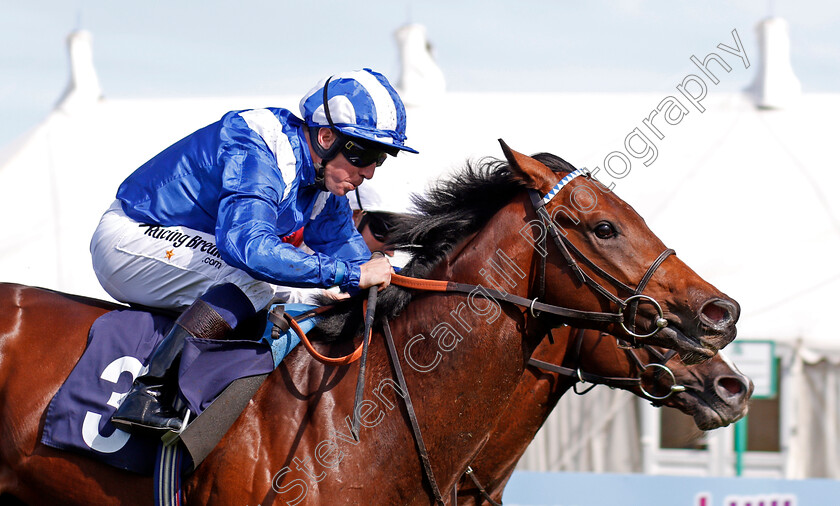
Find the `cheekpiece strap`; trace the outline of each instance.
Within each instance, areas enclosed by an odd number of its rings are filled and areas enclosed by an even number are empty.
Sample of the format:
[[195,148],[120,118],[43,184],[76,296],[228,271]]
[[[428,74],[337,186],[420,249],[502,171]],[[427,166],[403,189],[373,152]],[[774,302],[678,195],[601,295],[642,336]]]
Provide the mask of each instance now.
[[575,170],[564,177],[545,195],[542,198],[543,205],[547,205],[562,189],[566,185],[578,176],[587,174],[588,172],[585,168],[581,168]]

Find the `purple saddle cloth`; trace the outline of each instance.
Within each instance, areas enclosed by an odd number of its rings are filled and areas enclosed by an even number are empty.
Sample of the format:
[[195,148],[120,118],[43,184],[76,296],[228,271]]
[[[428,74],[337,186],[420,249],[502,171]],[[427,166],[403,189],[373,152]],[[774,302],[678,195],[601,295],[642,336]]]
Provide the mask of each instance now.
[[[115,428],[110,422],[110,418],[130,388],[135,378],[143,373],[149,357],[157,345],[167,334],[174,322],[171,318],[138,310],[117,310],[102,315],[91,327],[86,350],[63,385],[52,399],[47,410],[41,442],[51,447],[80,452],[118,468],[143,474],[152,474],[154,461],[159,439],[130,434]],[[187,338],[181,355],[178,384],[179,394],[191,411],[191,419],[199,414],[234,380],[270,372],[275,368],[270,346],[265,342],[246,340],[217,341]]]

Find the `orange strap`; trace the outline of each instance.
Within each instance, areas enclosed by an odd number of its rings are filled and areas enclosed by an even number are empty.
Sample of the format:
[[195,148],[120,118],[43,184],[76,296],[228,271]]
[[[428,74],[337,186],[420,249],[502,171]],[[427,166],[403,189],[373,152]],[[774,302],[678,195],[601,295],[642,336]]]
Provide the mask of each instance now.
[[430,291],[448,291],[449,282],[446,281],[421,279],[403,276],[398,274],[392,274],[391,279],[392,284],[406,288],[416,289]]
[[[328,357],[319,353],[313,346],[304,332],[294,318],[288,318],[291,327],[298,335],[301,341],[312,356],[322,363],[333,365],[345,365],[354,362],[360,358],[362,353],[364,342],[359,345],[353,353],[340,357]],[[365,338],[370,342],[372,331]],[[366,299],[362,307],[366,308],[367,303]]]
[[[364,341],[350,354],[340,357],[328,357],[321,354],[315,349],[304,332],[294,318],[288,318],[291,327],[298,335],[301,341],[312,356],[317,360],[323,363],[333,365],[344,365],[352,363],[358,360],[361,356],[363,348]],[[396,274],[392,274],[391,279],[391,283],[400,287],[431,291],[448,291],[448,282],[437,280],[428,280],[409,277]],[[371,331],[366,337],[369,344],[372,332],[372,328]],[[365,300],[362,311],[366,311],[367,301]]]

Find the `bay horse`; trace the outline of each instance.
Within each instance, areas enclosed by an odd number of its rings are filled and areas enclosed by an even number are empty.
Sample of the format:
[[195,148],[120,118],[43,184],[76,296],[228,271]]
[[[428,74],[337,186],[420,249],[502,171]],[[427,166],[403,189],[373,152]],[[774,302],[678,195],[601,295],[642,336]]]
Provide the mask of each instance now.
[[[353,409],[358,362],[336,367],[315,360],[298,346],[266,380],[222,440],[182,486],[188,504],[442,504],[440,490],[451,490],[494,429],[497,421],[485,412],[485,405],[506,406],[533,351],[550,328],[567,322],[624,336],[632,332],[646,341],[678,350],[685,361],[707,360],[735,337],[738,305],[695,273],[667,249],[628,205],[596,184],[559,157],[546,154],[533,159],[502,146],[507,160],[470,165],[418,202],[422,215],[398,225],[393,237],[397,247],[410,250],[415,257],[403,271],[405,275],[477,285],[471,293],[428,292],[391,286],[380,294],[377,327],[370,342],[363,402]],[[20,285],[0,285],[0,492],[32,504],[151,504],[151,478],[128,474],[84,457],[46,447],[38,442],[48,404],[82,353],[92,321],[114,306]],[[335,355],[355,346],[360,338],[360,318],[327,317],[318,327],[320,353]],[[362,422],[358,439],[349,434],[351,415]],[[526,307],[506,301],[530,300]],[[360,297],[344,304],[360,307]],[[404,378],[395,372],[404,361]],[[644,301],[637,296],[644,284]],[[554,187],[567,180],[561,192]]]
[[731,424],[745,416],[754,387],[752,381],[720,353],[705,363],[687,366],[670,354],[650,346],[634,350],[620,344],[616,338],[599,331],[564,327],[552,331],[554,340],[567,346],[543,341],[534,352],[527,368],[488,442],[475,457],[457,487],[457,505],[501,504],[504,489],[521,457],[560,399],[569,389],[580,387],[585,390],[576,393],[585,394],[592,386],[600,384],[629,391],[640,397],[651,401],[653,405],[674,408],[692,416],[697,427],[702,430],[711,430]]

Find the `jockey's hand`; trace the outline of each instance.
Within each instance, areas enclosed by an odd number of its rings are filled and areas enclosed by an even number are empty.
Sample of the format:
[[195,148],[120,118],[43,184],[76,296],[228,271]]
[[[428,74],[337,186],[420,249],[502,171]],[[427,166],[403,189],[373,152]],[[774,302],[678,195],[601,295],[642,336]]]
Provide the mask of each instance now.
[[391,276],[394,272],[393,268],[386,256],[380,254],[372,256],[372,259],[361,266],[361,273],[360,277],[359,288],[364,289],[368,288],[372,286],[378,285],[380,290],[384,289],[390,284]]
[[321,293],[329,299],[337,301],[345,299],[350,298],[350,294],[344,292],[329,290],[331,289],[324,289]]

